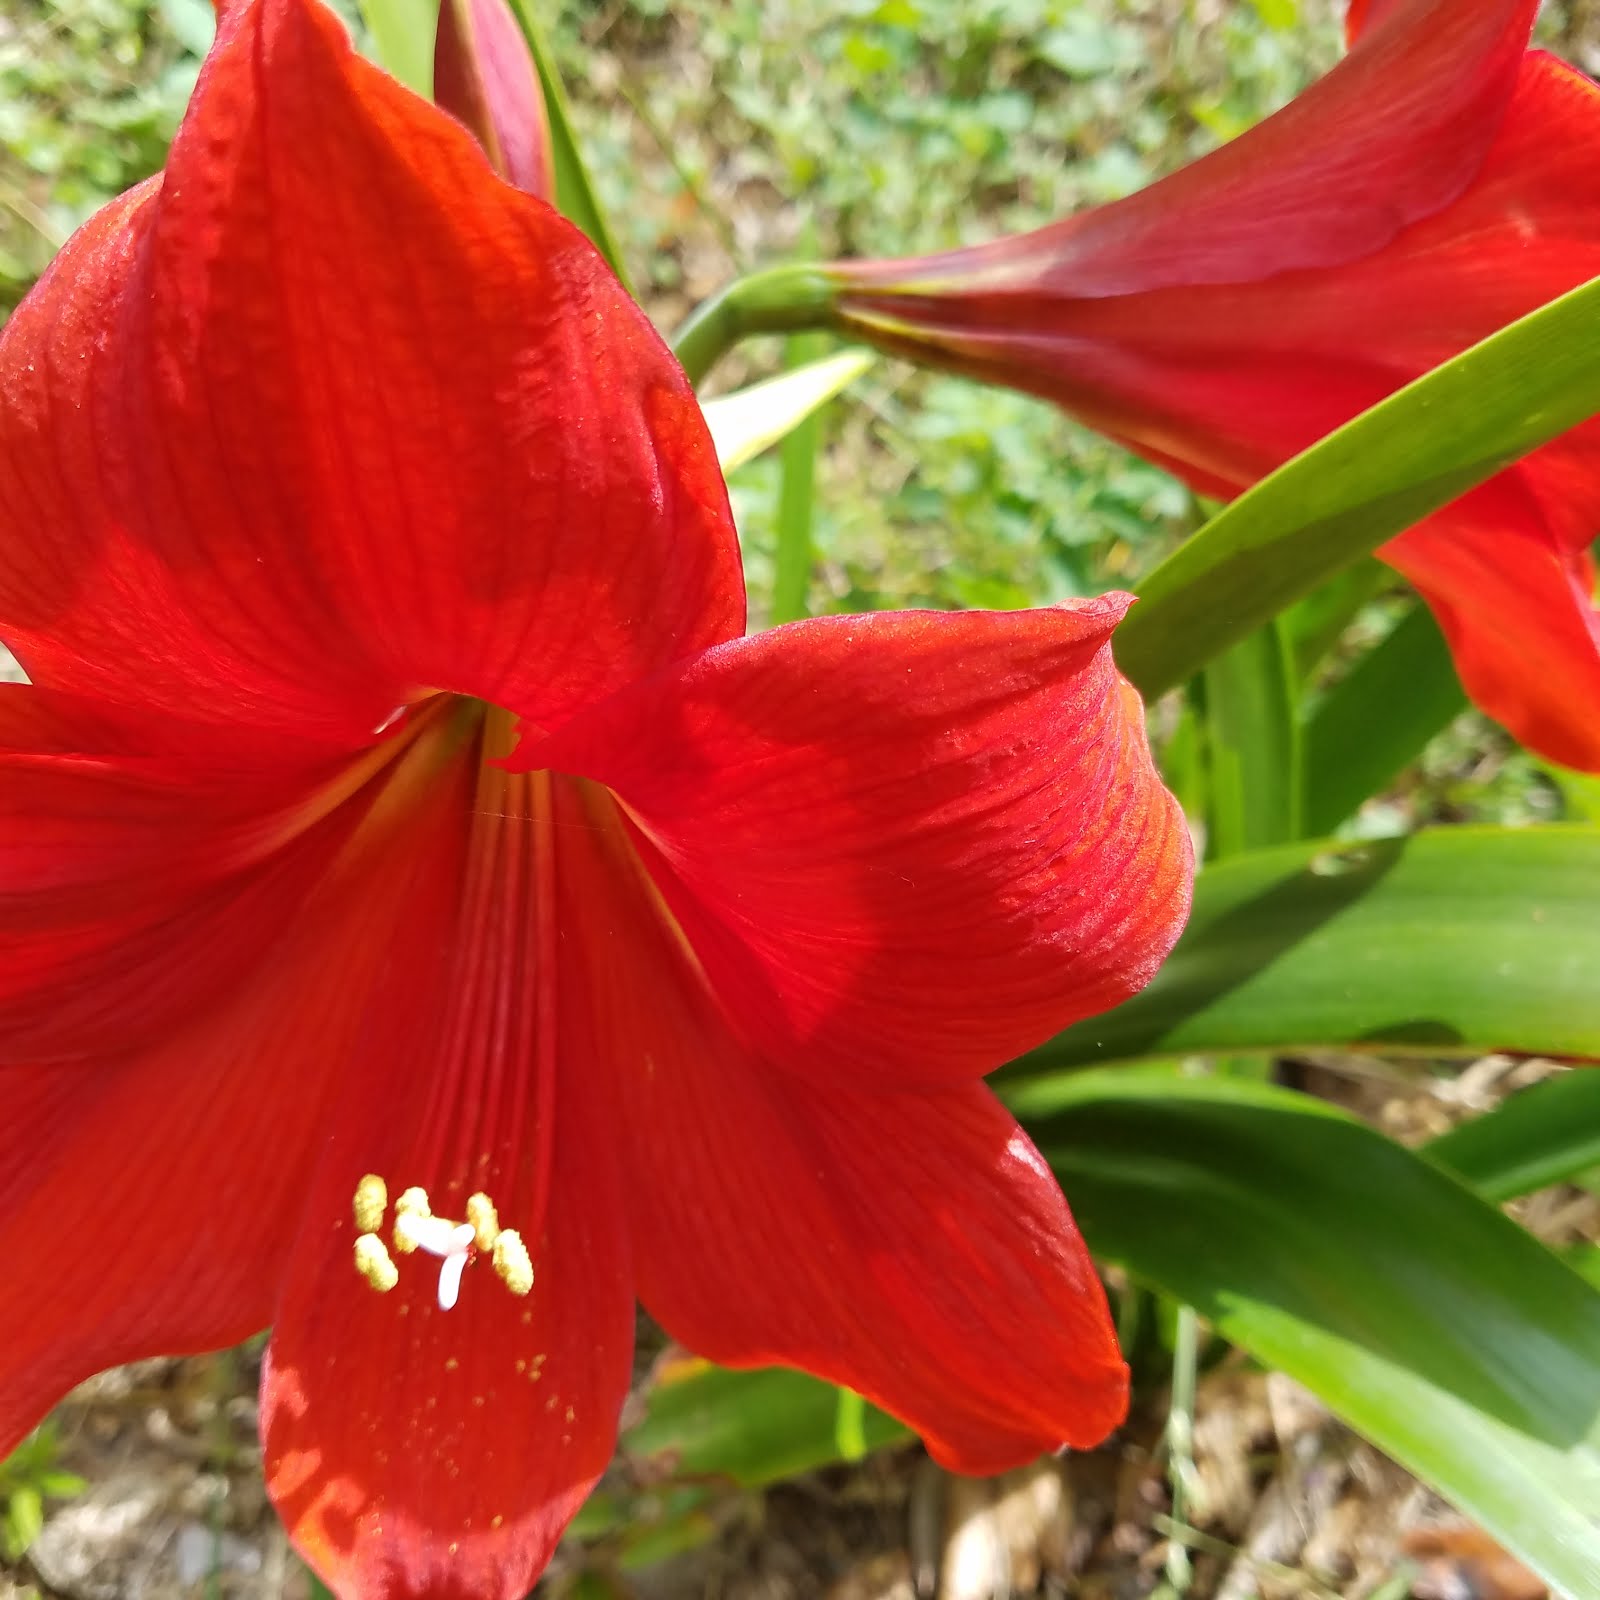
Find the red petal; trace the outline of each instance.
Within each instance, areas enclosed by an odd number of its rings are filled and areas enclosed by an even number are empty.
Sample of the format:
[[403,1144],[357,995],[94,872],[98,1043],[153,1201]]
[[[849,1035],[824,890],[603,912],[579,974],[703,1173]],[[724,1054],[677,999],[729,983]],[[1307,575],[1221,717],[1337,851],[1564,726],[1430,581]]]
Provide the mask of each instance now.
[[1054,1179],[1014,1122],[982,1084],[898,1091],[879,1087],[872,1055],[864,1050],[852,1085],[817,1085],[741,1044],[654,898],[601,800],[566,831],[563,924],[592,987],[593,1062],[616,1106],[641,1299],[673,1335],[704,1355],[731,1365],[793,1364],[853,1387],[919,1428],[940,1460],[962,1471],[989,1472],[1016,1465],[1062,1443],[1093,1445],[1122,1419],[1128,1386],[1099,1285]]
[[[478,777],[464,769],[428,831],[408,834],[404,849],[431,886],[392,928],[382,982],[369,997],[362,1041],[342,1065],[342,1092],[276,1316],[262,1403],[268,1486],[300,1550],[340,1594],[438,1600],[521,1600],[611,1454],[632,1360],[633,1287],[615,1163],[614,1104],[604,1100],[582,1035],[589,1006],[558,921],[550,878],[559,872],[548,779],[512,777],[494,768]],[[462,1217],[468,1192],[481,1188],[497,1203],[501,1224],[522,1232],[538,1274],[530,1297],[516,1299],[481,1258],[468,1268],[456,1308],[442,1313],[436,1302],[439,1262],[423,1253],[397,1257],[399,1286],[380,1296],[359,1279],[353,1264],[352,1193],[367,1171],[386,1178],[391,1198],[415,1183],[427,1189],[436,1214]]]
[[[1560,484],[1555,465],[1543,465],[1523,474],[1508,474],[1384,547],[1380,553],[1412,581],[1433,610],[1450,645],[1460,677],[1475,703],[1515,733],[1521,742],[1558,763],[1579,770],[1600,772],[1600,613],[1595,604],[1595,567],[1588,551],[1565,551],[1525,489]],[[1594,496],[1596,475],[1589,464],[1587,492]]]
[[123,1053],[151,1046],[222,998],[252,968],[275,957],[310,893],[349,841],[373,796],[373,773],[393,759],[388,748],[335,763],[322,753],[301,748],[292,761],[283,740],[252,745],[211,728],[211,749],[183,725],[168,723],[158,730],[119,718],[104,706],[20,685],[0,689],[0,1062],[22,1063]]
[[613,700],[546,742],[525,745],[516,761],[580,773],[614,788],[647,841],[643,854],[720,998],[764,1054],[848,1079],[936,1081],[980,1075],[1073,1022],[1117,1003],[1147,982],[1183,927],[1193,870],[1185,822],[1152,767],[1138,699],[1114,671],[1107,640],[1128,599],[1111,596],[1071,607],[1012,614],[913,613],[815,619],[722,646]]
[[6,1291],[0,1298],[0,1456],[68,1387],[107,1365],[146,1356],[227,1346],[265,1324],[305,1198],[307,1172],[324,1139],[328,1099],[354,1043],[361,1005],[397,920],[405,874],[385,862],[386,871],[353,875],[334,885],[304,885],[298,930],[240,978],[228,999],[145,1048],[60,1067],[0,1066],[0,1257],[5,1263]]
[[1456,198],[1478,173],[1512,93],[1537,8],[1536,0],[1401,0],[1329,74],[1276,113],[1219,149],[1131,196],[1024,236],[914,261],[844,265],[840,275],[863,306],[874,310],[871,289],[881,288],[884,314],[922,323],[921,310],[894,303],[902,297],[952,292],[990,294],[1044,287],[1052,294],[1096,299],[1181,286],[1253,282],[1282,271],[1338,265],[1367,255]]
[[355,57],[333,17],[311,0],[258,0],[229,7],[162,181],[109,208],[72,243],[7,327],[0,348],[0,514],[12,535],[0,549],[0,629],[36,682],[173,708],[198,718],[328,728],[355,740],[427,687],[464,690],[554,723],[582,701],[741,628],[742,596],[736,545],[711,444],[683,373],[581,235],[546,207],[495,179],[465,130]]

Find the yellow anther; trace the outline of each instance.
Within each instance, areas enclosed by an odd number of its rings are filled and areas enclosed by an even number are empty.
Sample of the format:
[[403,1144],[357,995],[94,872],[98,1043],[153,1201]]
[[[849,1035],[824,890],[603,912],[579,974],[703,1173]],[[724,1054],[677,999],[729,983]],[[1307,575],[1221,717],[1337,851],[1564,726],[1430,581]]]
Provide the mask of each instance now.
[[395,1203],[396,1225],[393,1234],[393,1240],[396,1250],[403,1254],[412,1253],[417,1247],[417,1240],[400,1227],[400,1218],[409,1215],[424,1218],[432,1216],[431,1207],[426,1191],[420,1187],[414,1186],[403,1191]]
[[492,1248],[492,1262],[494,1270],[514,1295],[525,1296],[530,1293],[534,1282],[534,1272],[528,1252],[519,1234],[513,1230],[502,1230],[495,1239]]
[[483,1252],[491,1252],[500,1230],[495,1206],[486,1194],[478,1191],[469,1196],[466,1203],[466,1219],[474,1227],[476,1247]]
[[385,1182],[381,1177],[369,1173],[360,1180],[355,1191],[353,1202],[354,1219],[359,1232],[365,1234],[376,1234],[382,1226],[387,1205],[387,1191]]
[[388,1292],[398,1284],[398,1271],[382,1240],[375,1233],[365,1232],[357,1237],[354,1248],[354,1258],[357,1271],[376,1292]]

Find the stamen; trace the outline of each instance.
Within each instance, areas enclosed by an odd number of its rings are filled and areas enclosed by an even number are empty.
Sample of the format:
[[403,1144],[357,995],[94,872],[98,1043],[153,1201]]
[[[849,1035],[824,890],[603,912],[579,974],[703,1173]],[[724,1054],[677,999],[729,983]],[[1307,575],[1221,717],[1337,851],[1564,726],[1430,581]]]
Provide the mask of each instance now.
[[353,1200],[354,1219],[359,1232],[366,1234],[376,1234],[382,1227],[387,1204],[387,1189],[383,1179],[379,1176],[369,1173],[359,1181]]
[[500,1230],[495,1206],[486,1194],[477,1192],[468,1197],[466,1204],[466,1216],[474,1229],[477,1248],[486,1253],[492,1250]]
[[526,1246],[518,1233],[513,1230],[502,1230],[495,1239],[492,1248],[492,1264],[496,1273],[514,1295],[521,1297],[530,1293],[534,1282],[534,1272]]
[[399,1252],[409,1254],[417,1248],[419,1241],[402,1227],[402,1220],[408,1218],[431,1218],[431,1206],[425,1190],[414,1186],[402,1192],[395,1205],[394,1245]]
[[385,1294],[398,1284],[398,1269],[392,1260],[382,1240],[373,1232],[364,1232],[355,1240],[354,1255],[356,1270],[375,1291]]
[[[394,1250],[403,1255],[420,1250],[442,1260],[437,1294],[440,1310],[451,1310],[458,1302],[464,1269],[480,1254],[490,1254],[495,1273],[515,1296],[530,1294],[535,1276],[530,1256],[519,1232],[499,1228],[497,1209],[485,1192],[474,1192],[465,1203],[468,1220],[461,1222],[434,1215],[426,1191],[418,1185],[404,1190],[395,1203],[392,1236]],[[355,1245],[355,1264],[360,1275],[378,1292],[387,1292],[398,1284],[398,1270],[377,1230],[383,1225],[387,1192],[383,1179],[374,1173],[360,1179],[352,1203],[359,1233]]]

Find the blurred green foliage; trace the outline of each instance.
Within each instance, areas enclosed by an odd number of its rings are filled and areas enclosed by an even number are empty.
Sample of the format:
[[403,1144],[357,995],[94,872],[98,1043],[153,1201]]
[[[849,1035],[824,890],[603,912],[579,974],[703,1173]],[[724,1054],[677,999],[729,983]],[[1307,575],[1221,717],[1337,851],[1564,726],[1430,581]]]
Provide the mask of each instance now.
[[35,1430],[6,1458],[0,1461],[0,1559],[17,1561],[43,1527],[45,1498],[70,1498],[82,1492],[86,1483],[74,1474],[60,1470],[55,1463],[58,1449],[55,1427],[48,1423]]
[[11,306],[72,230],[110,197],[158,168],[194,80],[197,64],[169,21],[168,7],[181,18],[180,0],[153,7],[142,0],[51,0],[46,5],[15,0],[0,26],[0,143],[7,157],[0,169],[0,303]]

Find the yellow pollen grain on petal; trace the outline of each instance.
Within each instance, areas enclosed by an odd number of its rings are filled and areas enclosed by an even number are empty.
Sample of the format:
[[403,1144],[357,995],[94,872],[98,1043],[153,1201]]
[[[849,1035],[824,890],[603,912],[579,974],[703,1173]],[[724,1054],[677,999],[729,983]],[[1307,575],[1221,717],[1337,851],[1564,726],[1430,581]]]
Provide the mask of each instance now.
[[401,1219],[408,1216],[423,1218],[432,1217],[431,1206],[426,1192],[422,1187],[414,1186],[404,1190],[395,1203],[395,1227],[393,1233],[394,1246],[399,1253],[410,1254],[418,1248],[418,1242],[414,1236],[401,1227]]
[[359,1233],[375,1235],[382,1227],[387,1204],[387,1186],[379,1175],[369,1173],[362,1177],[356,1188],[353,1199],[354,1220]]
[[357,1272],[376,1292],[385,1293],[397,1286],[399,1273],[382,1240],[375,1233],[365,1232],[357,1237],[354,1248],[354,1261]]
[[530,1293],[534,1282],[534,1270],[527,1250],[519,1234],[513,1230],[502,1230],[494,1240],[492,1250],[492,1264],[496,1273],[514,1295],[521,1297]]
[[466,1219],[474,1228],[476,1246],[482,1252],[488,1253],[494,1249],[497,1236],[500,1232],[496,1208],[487,1195],[481,1192],[476,1192],[468,1197],[466,1204]]

